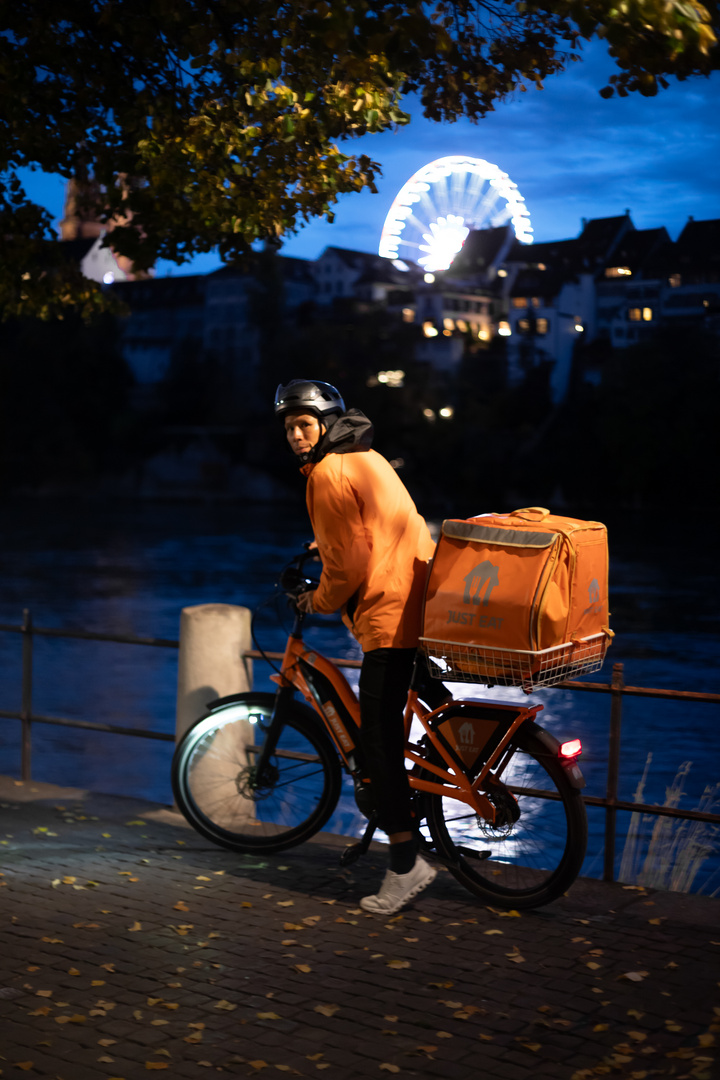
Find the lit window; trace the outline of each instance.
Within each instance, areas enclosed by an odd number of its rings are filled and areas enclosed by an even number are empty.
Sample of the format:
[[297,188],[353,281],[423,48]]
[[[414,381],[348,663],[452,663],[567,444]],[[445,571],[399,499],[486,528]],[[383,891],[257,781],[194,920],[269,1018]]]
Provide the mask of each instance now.
[[642,310],[642,317],[643,321],[652,321],[652,309],[648,307],[644,307]]
[[488,341],[490,338],[490,333],[488,329],[483,326],[478,332],[478,338],[483,341]]
[[431,273],[425,273],[424,278],[425,283],[429,284],[434,283],[435,279],[435,275]]
[[517,325],[518,332],[523,333],[529,333],[531,328],[530,320],[526,318],[521,318],[523,319],[518,320]]
[[528,305],[528,300],[523,297],[512,297],[512,306],[519,309],[522,308],[526,308]]
[[609,267],[605,269],[605,278],[614,278],[630,276],[632,275],[631,269],[625,266],[620,266],[616,267]]
[[456,326],[459,331],[463,332],[467,332],[468,326],[467,322],[461,319],[457,321]]
[[681,274],[674,274],[669,277],[668,281],[670,286],[674,288],[681,286],[682,282]]
[[536,322],[536,334],[543,335],[547,333],[549,328],[548,320],[545,318],[538,318]]
[[507,276],[507,272],[506,270],[501,268],[497,272],[497,276],[503,278]]
[[628,310],[628,319],[631,321],[640,321],[642,317],[642,312],[640,308],[633,308]]
[[436,417],[435,411],[429,408],[425,408],[423,411],[423,416],[430,421],[435,421]]
[[510,336],[512,332],[510,325],[507,321],[503,320],[498,323],[498,334],[501,336]]
[[451,406],[447,406],[439,409],[439,415],[443,418],[451,418],[454,414],[454,410]]
[[532,306],[536,308],[540,307],[540,298],[538,297],[533,297],[532,300]]
[[431,321],[427,321],[423,323],[423,333],[425,337],[431,338],[437,336],[439,332],[438,330]]
[[455,322],[450,318],[445,318],[443,321],[443,326],[445,331],[451,331],[455,329]]
[[413,308],[402,308],[402,317],[404,322],[408,323],[412,323],[414,320],[414,316],[415,314]]

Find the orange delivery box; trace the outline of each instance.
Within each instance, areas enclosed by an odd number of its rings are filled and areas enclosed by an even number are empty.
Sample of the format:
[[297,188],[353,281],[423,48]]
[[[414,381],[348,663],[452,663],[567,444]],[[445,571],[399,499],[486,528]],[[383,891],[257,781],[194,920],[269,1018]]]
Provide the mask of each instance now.
[[600,523],[553,515],[546,508],[535,507],[504,514],[487,514],[465,520],[444,520],[426,585],[420,648],[435,662],[430,668],[439,679],[522,686],[527,690],[600,669],[613,632],[609,629],[607,529]]

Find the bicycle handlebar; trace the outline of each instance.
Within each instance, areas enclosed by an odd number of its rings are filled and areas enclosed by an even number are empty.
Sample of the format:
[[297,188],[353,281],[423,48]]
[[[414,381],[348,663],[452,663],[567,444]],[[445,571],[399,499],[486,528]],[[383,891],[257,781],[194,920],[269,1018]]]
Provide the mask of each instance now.
[[304,571],[304,566],[307,561],[318,559],[316,547],[304,551],[293,558],[280,574],[279,585],[289,598],[294,600],[302,593],[316,589],[319,583],[317,580],[307,577]]

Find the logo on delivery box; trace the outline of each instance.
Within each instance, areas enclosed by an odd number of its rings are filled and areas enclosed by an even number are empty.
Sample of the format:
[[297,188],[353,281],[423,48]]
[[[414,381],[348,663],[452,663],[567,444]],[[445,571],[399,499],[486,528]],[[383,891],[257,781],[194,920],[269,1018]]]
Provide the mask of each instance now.
[[464,577],[465,585],[463,603],[488,606],[491,592],[499,583],[498,568],[488,560],[484,560]]
[[[493,590],[499,585],[499,568],[488,560],[484,560],[469,572],[464,578],[465,586],[463,596],[463,604],[487,607]],[[449,610],[447,622],[491,630],[500,630],[504,617],[465,611]]]

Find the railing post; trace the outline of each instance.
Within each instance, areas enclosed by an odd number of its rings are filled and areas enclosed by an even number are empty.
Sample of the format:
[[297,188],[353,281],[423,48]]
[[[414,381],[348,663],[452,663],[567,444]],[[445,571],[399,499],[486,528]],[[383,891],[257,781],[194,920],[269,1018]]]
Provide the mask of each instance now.
[[32,617],[30,609],[24,609],[22,629],[22,693],[21,710],[22,732],[21,763],[21,778],[25,781],[31,780],[32,737],[32,691],[33,669],[33,640]]
[[613,667],[611,687],[611,709],[606,799],[609,804],[606,808],[604,855],[604,881],[615,881],[614,865],[615,861],[616,831],[616,819],[617,811],[614,804],[617,800],[619,775],[621,727],[622,719],[622,695],[624,684],[624,664],[616,663]]

